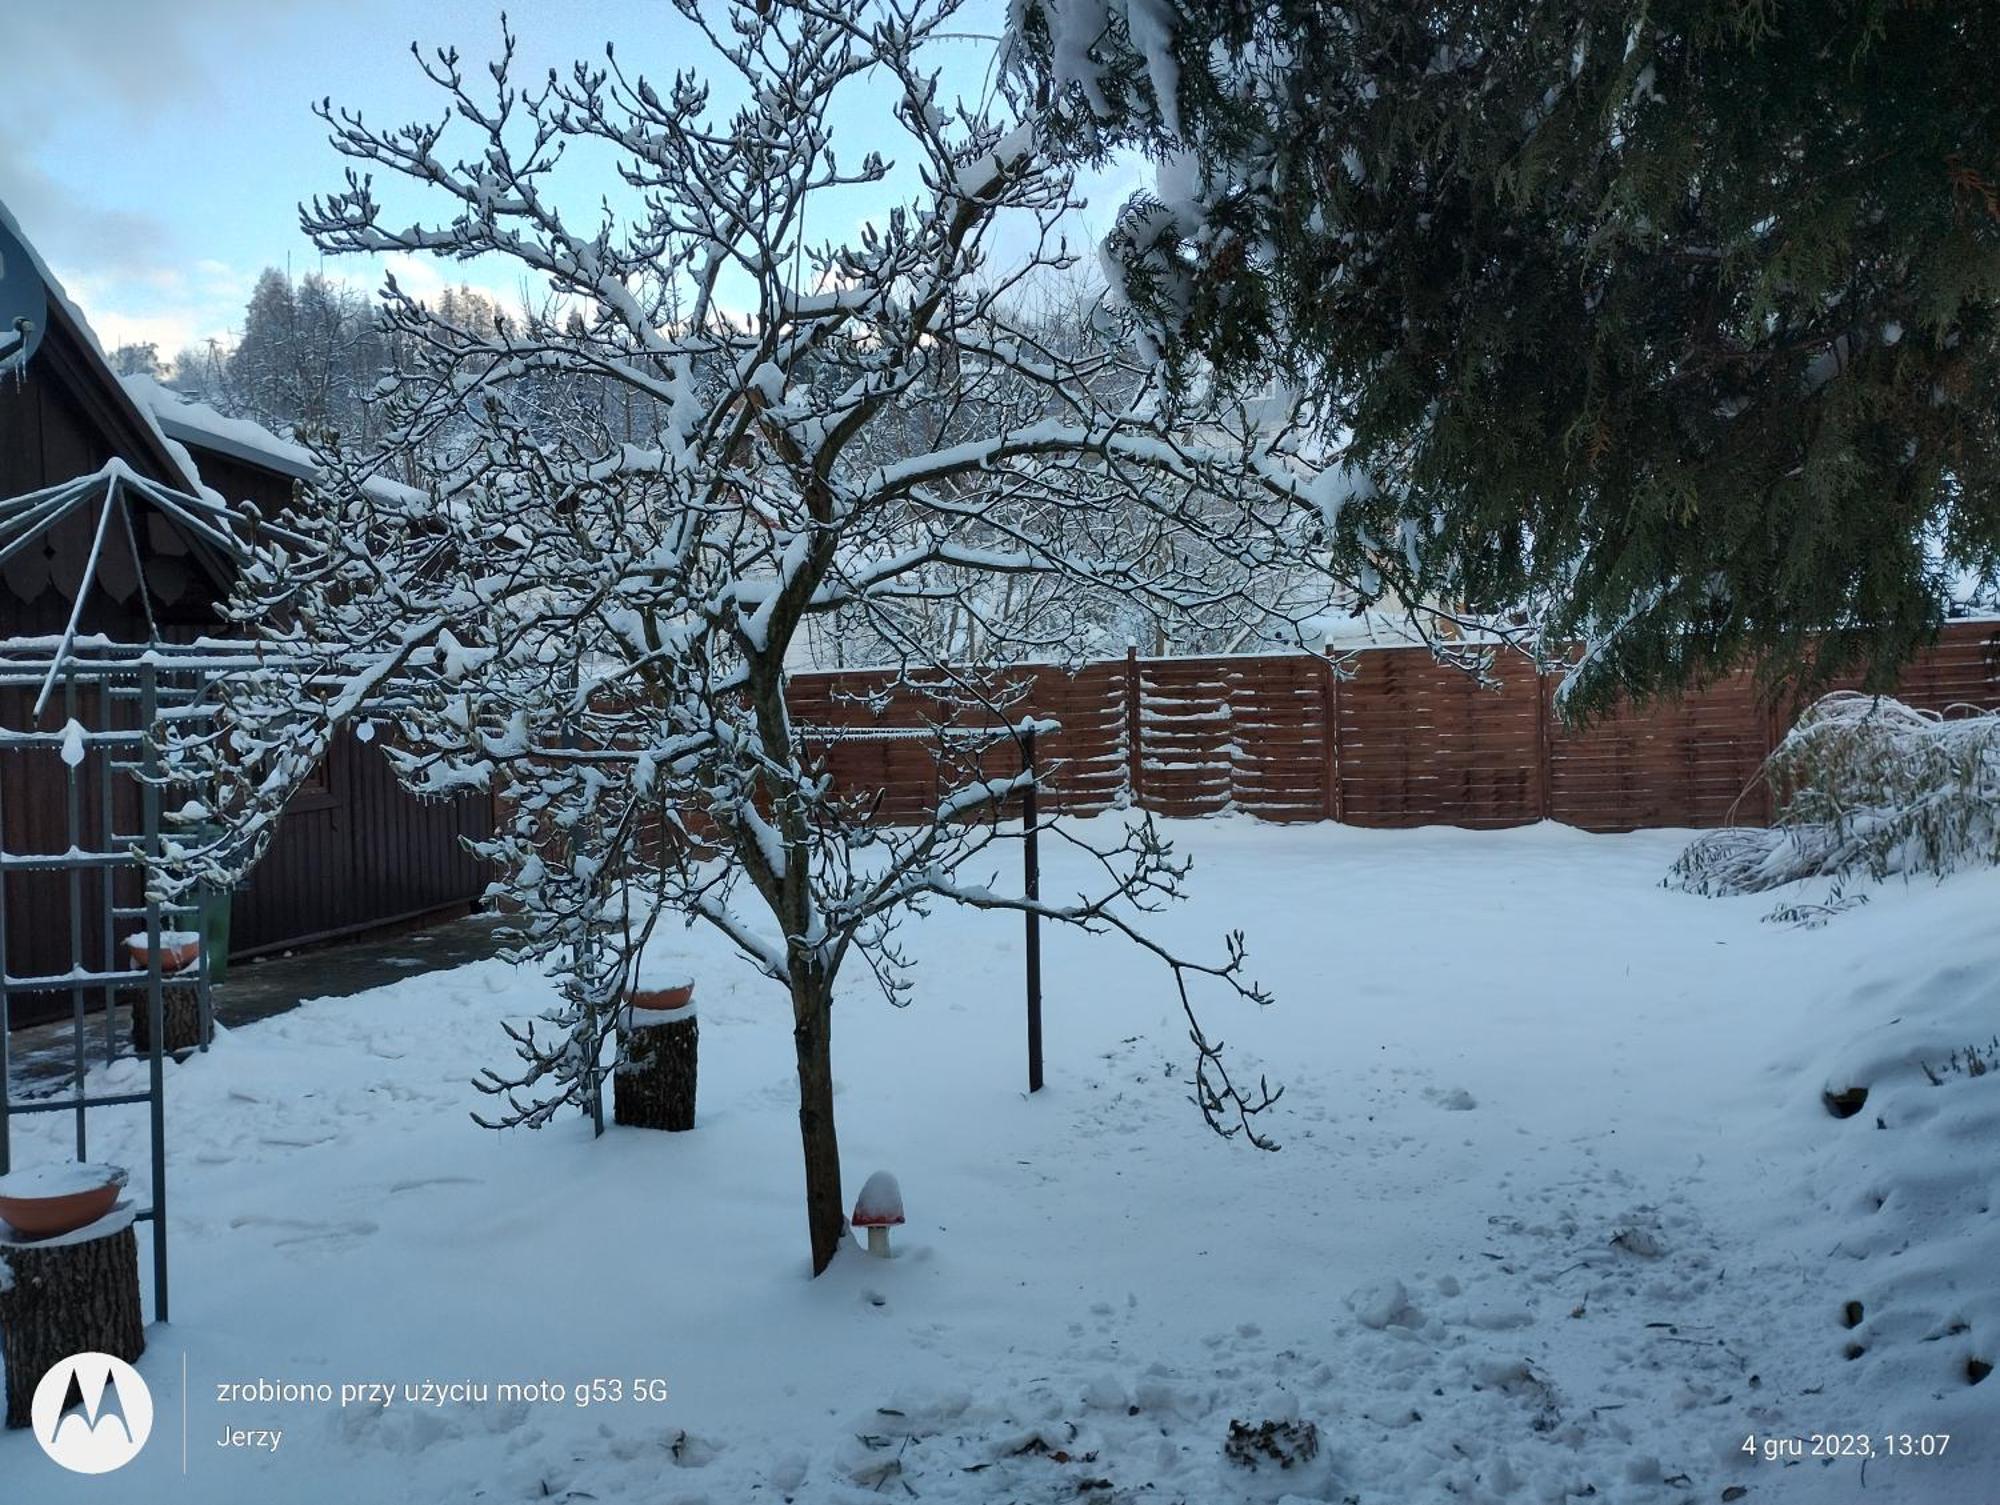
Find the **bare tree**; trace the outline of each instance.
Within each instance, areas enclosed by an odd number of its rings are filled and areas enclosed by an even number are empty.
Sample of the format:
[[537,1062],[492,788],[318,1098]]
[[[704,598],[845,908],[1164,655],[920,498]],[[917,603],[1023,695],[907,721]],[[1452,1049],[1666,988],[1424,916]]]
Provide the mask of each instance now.
[[[504,257],[547,284],[545,308],[481,331],[386,291],[404,368],[381,392],[382,450],[326,457],[328,475],[290,521],[315,547],[264,552],[241,577],[235,610],[272,644],[265,669],[231,680],[225,731],[183,737],[174,762],[236,835],[188,866],[241,869],[267,837],[290,789],[341,726],[372,715],[405,783],[419,793],[496,790],[505,823],[485,850],[526,927],[525,951],[558,969],[562,1004],[515,1036],[521,1065],[483,1081],[506,1105],[496,1123],[537,1125],[595,1091],[620,992],[661,915],[715,927],[790,998],[813,1270],[825,1269],[845,1230],[829,1042],[836,978],[856,956],[895,1000],[912,987],[897,924],[935,901],[1040,913],[1052,922],[1124,934],[1162,961],[1178,984],[1193,1043],[1192,1096],[1213,1128],[1269,1147],[1253,1121],[1276,1094],[1233,1081],[1189,994],[1200,978],[1261,1003],[1236,935],[1213,961],[1186,960],[1145,933],[1143,913],[1178,894],[1187,868],[1148,820],[1043,828],[1089,856],[1096,887],[1065,901],[1029,901],[963,875],[1021,829],[998,818],[1028,779],[969,770],[923,823],[885,829],[856,791],[837,790],[787,704],[787,658],[808,622],[842,614],[891,646],[948,717],[1014,725],[1004,680],[966,675],[921,624],[963,580],[1074,586],[1176,621],[1265,609],[1256,581],[1278,566],[1341,585],[1373,543],[1340,534],[1348,475],[1307,462],[1290,416],[1229,410],[1212,392],[1164,381],[1106,314],[1090,337],[1054,342],[1018,313],[1022,289],[1071,265],[1057,226],[1072,203],[1071,178],[1032,118],[997,118],[948,103],[924,61],[952,0],[715,7],[677,0],[744,102],[716,109],[699,67],[656,87],[616,59],[518,84],[511,36],[475,88],[455,51],[419,58],[449,107],[442,121],[385,130],[323,105],[340,152],[420,186],[443,211],[426,223],[390,222],[361,169],[303,217],[324,252]],[[858,90],[892,102],[918,188],[846,243],[819,244],[841,189],[890,182],[890,163],[835,155],[834,103]],[[595,150],[613,158],[637,208],[573,222],[557,189]],[[546,383],[584,381],[624,396],[623,429],[549,423]],[[1001,220],[1038,228],[1037,249],[1012,266],[991,266],[986,249]],[[413,454],[426,477],[420,492],[369,481]]]

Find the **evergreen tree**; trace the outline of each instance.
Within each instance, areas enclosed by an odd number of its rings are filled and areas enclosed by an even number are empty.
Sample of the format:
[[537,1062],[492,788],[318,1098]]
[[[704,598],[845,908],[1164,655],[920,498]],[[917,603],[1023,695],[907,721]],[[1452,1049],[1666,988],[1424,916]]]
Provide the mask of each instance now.
[[[311,272],[295,283],[285,272],[269,267],[259,277],[247,306],[241,340],[229,355],[220,392],[202,394],[225,411],[254,419],[277,431],[317,440],[331,435],[362,443],[376,437],[366,398],[394,358],[371,301],[346,286]],[[210,360],[196,352],[184,352],[176,368],[198,378]]]
[[291,279],[277,268],[266,268],[259,276],[246,309],[243,333],[228,362],[228,385],[233,409],[268,426],[287,428],[299,415],[299,395],[293,375],[298,341],[298,307]]
[[1106,252],[1168,351],[1260,379],[1275,357],[1327,399],[1328,427],[1378,485],[1367,526],[1381,539],[1424,537],[1424,587],[1484,607],[1543,600],[1548,642],[1586,641],[1572,708],[1697,681],[1755,654],[1768,674],[1826,675],[1860,660],[1882,676],[1936,628],[1955,569],[1991,578],[2000,534],[2000,94],[1991,85],[2000,7],[1916,0],[1288,0],[1016,0],[1014,67],[1088,152],[1142,143],[1162,160],[1160,189],[1125,205]]
[[125,343],[112,349],[107,358],[113,370],[120,375],[143,375],[157,379],[163,376],[166,369],[155,341]]

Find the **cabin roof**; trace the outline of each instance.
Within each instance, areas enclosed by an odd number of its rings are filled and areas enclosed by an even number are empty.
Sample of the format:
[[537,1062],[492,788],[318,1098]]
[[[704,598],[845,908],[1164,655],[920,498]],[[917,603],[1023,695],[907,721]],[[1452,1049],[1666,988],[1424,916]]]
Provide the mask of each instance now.
[[89,413],[139,472],[175,490],[198,494],[202,489],[198,468],[185,446],[170,438],[151,412],[141,406],[116,376],[97,335],[4,202],[0,200],[0,221],[27,254],[32,270],[46,289],[48,326],[34,360],[57,368]]
[[281,442],[250,424],[234,425],[264,436],[261,445],[162,421],[166,389],[116,375],[99,338],[2,203],[0,222],[27,257],[25,269],[17,256],[7,273],[37,279],[44,293],[41,339],[24,367],[7,380],[25,380],[62,397],[63,406],[91,437],[91,470],[44,455],[0,492],[0,587],[32,602],[52,581],[73,603],[64,609],[72,634],[86,617],[85,598],[100,589],[144,614],[135,625],[158,637],[154,567],[163,571],[159,605],[164,612],[179,600],[178,571],[188,565],[207,580],[210,596],[225,594],[256,523],[204,480],[195,453],[230,459],[281,479],[286,489],[300,470]]

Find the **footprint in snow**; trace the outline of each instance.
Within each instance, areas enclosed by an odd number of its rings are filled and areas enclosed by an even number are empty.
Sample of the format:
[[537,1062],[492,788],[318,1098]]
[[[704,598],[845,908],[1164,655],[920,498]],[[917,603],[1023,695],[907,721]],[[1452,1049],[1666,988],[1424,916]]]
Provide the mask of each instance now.
[[391,1194],[399,1194],[411,1191],[442,1186],[471,1186],[483,1184],[482,1178],[449,1175],[406,1180],[392,1183],[388,1189]]
[[273,1248],[320,1243],[329,1246],[346,1246],[379,1232],[379,1224],[365,1220],[324,1222],[253,1215],[244,1215],[232,1219],[229,1226],[236,1230],[265,1228],[277,1231],[281,1235],[272,1239]]
[[1435,1088],[1423,1088],[1423,1096],[1442,1109],[1449,1111],[1469,1111],[1475,1109],[1477,1105],[1475,1098],[1463,1086],[1447,1090]]

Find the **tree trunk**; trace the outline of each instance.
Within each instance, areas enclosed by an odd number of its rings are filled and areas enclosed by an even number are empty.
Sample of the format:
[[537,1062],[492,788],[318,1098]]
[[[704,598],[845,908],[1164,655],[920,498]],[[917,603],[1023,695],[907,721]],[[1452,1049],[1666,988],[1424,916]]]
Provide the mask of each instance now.
[[[163,989],[162,1010],[164,1026],[162,1042],[163,1053],[179,1056],[197,1050],[203,1044],[200,1002],[197,989],[191,986],[170,986]],[[145,989],[134,989],[129,991],[132,999],[132,1022],[131,1039],[134,1052],[142,1056],[149,1054],[151,1034],[149,1001]]]
[[811,968],[796,964],[792,985],[795,1019],[795,1044],[800,1094],[799,1114],[804,1162],[807,1206],[814,1276],[824,1273],[839,1247],[846,1225],[834,1112],[830,1043],[831,979]]
[[12,1270],[12,1286],[0,1282],[0,1337],[7,1390],[6,1427],[30,1427],[32,1398],[41,1378],[65,1358],[81,1352],[101,1352],[132,1362],[143,1354],[145,1346],[136,1237],[129,1221],[116,1231],[79,1243],[52,1242],[43,1245],[0,1239],[0,1264]]
[[695,1126],[698,1050],[698,1023],[693,1006],[677,1010],[626,1009],[621,1025],[624,1055],[613,1077],[614,1117],[618,1124],[671,1131],[687,1131]]

